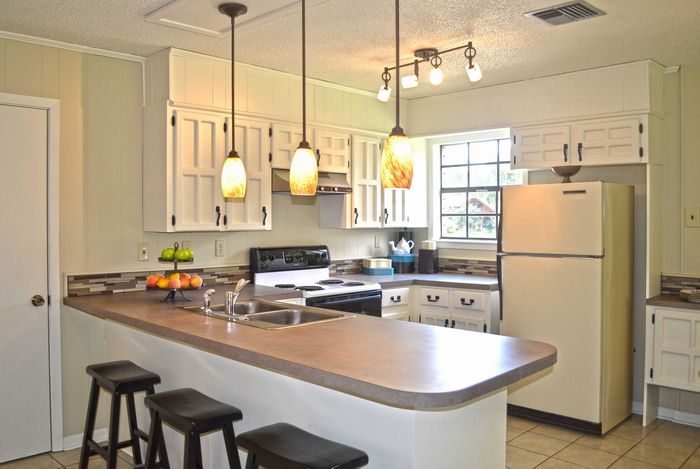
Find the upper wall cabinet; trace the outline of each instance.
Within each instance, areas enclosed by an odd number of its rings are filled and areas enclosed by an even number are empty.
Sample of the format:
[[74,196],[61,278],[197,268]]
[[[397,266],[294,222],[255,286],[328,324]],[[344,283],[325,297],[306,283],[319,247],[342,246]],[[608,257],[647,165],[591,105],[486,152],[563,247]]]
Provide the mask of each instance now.
[[279,169],[290,169],[291,163],[296,150],[303,137],[301,126],[274,122],[271,127],[271,152],[270,159],[272,168]]
[[[339,173],[348,173],[350,169],[350,133],[324,128],[307,128],[307,140],[317,157],[319,171]],[[276,169],[289,169],[295,152],[302,139],[302,127],[297,125],[274,122],[271,128],[272,141],[270,158],[272,167]]]

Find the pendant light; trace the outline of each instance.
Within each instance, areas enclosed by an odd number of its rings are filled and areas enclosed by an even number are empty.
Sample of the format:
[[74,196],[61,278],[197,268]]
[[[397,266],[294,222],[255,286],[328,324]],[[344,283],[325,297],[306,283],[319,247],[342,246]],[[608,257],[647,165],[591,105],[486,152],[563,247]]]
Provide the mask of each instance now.
[[306,63],[305,59],[306,55],[305,40],[305,0],[302,0],[302,99],[303,136],[302,140],[294,154],[290,168],[290,191],[292,195],[315,196],[318,182],[318,167],[316,158],[306,138]]
[[231,123],[230,127],[231,135],[231,150],[227,156],[224,163],[221,174],[221,186],[223,198],[244,198],[246,193],[247,180],[245,168],[242,160],[236,150],[235,139],[235,64],[234,60],[235,26],[235,17],[245,14],[247,11],[247,6],[237,3],[225,3],[218,6],[219,11],[231,18]]
[[383,188],[410,189],[412,181],[413,171],[413,158],[411,148],[406,135],[400,124],[400,103],[399,68],[399,0],[395,0],[395,20],[396,44],[396,125],[392,130],[384,146],[381,159],[381,165],[380,174]]

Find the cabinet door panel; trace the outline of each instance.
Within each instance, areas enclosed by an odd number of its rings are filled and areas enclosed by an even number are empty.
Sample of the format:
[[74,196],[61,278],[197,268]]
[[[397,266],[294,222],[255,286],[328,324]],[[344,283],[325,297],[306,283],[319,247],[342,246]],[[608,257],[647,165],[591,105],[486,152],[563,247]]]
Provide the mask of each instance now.
[[289,169],[295,152],[303,137],[302,130],[300,126],[276,123],[272,123],[272,140],[271,144],[272,150],[272,156],[271,167],[278,169]]
[[355,135],[352,139],[352,182],[353,188],[352,199],[353,211],[352,215],[352,227],[381,227],[380,213],[381,207],[381,182],[379,176],[379,167],[381,154],[380,147],[380,139],[376,137]]
[[697,386],[695,376],[698,365],[697,361],[700,356],[700,349],[696,345],[695,333],[700,320],[695,313],[661,309],[656,310],[654,341],[654,384],[682,387],[686,389],[692,389],[691,385]]
[[319,155],[319,171],[341,173],[345,173],[349,172],[350,150],[350,135],[346,133],[318,128],[314,130],[314,142],[313,147],[315,152]]
[[[227,230],[271,230],[271,171],[268,156],[270,149],[270,139],[268,133],[269,124],[267,122],[248,119],[236,119],[235,125],[236,149],[243,160],[246,169],[247,183],[246,195],[244,199],[231,199],[226,201]],[[231,142],[229,133],[226,143],[226,154],[230,150]]]
[[512,150],[511,167],[516,168],[523,168],[550,167],[570,164],[571,159],[570,128],[567,124],[562,126],[544,126],[513,129],[514,140]]
[[221,114],[174,110],[175,124],[173,132],[175,159],[175,180],[174,189],[176,224],[175,231],[209,231],[221,229],[221,224],[217,225],[216,207],[223,207],[219,181],[220,166],[223,162],[224,154],[224,135],[223,128],[224,119]]
[[452,328],[466,330],[477,332],[487,332],[486,328],[486,324],[483,318],[470,317],[453,314],[450,324]]
[[443,327],[449,327],[450,321],[450,314],[447,312],[441,312],[425,311],[425,310],[420,313],[420,323],[431,325]]
[[575,154],[574,163],[603,165],[608,164],[634,163],[643,162],[643,156],[640,158],[640,125],[641,121],[637,118],[628,119],[610,120],[574,124],[572,128],[572,143],[576,146],[573,150]]

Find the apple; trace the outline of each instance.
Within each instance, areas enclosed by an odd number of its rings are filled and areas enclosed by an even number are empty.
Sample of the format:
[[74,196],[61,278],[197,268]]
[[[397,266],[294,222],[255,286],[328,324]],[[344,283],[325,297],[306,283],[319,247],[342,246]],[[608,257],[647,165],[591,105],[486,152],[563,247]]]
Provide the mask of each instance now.
[[196,274],[191,276],[189,283],[191,288],[198,288],[202,286],[203,282],[202,278],[198,275],[197,276]]
[[188,260],[193,260],[194,255],[192,250],[191,249],[187,249]]
[[146,279],[146,286],[149,288],[154,288],[156,287],[159,280],[162,276],[160,277],[157,275],[151,274],[153,275],[148,275]]
[[166,260],[173,260],[174,258],[175,252],[174,248],[167,248],[162,250],[161,255],[161,259]]
[[191,276],[187,273],[182,273],[180,274],[181,288],[190,288],[190,282]]
[[177,272],[173,272],[175,273],[170,274],[169,279],[180,279],[180,274]]
[[168,279],[164,277],[158,280],[156,285],[157,285],[158,288],[164,289],[168,288],[169,283],[169,279]]
[[181,288],[181,282],[179,278],[180,277],[176,278],[171,277],[169,280],[168,287],[169,288],[173,289],[177,289]]
[[174,258],[179,261],[186,261],[190,259],[190,251],[188,250],[180,249],[174,252]]

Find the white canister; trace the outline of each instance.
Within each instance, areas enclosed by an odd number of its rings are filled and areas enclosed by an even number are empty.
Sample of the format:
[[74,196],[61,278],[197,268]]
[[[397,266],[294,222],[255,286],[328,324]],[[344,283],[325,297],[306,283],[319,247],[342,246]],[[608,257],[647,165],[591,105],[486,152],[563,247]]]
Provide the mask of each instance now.
[[436,250],[437,248],[437,244],[436,240],[425,240],[421,242],[421,249],[430,250]]

